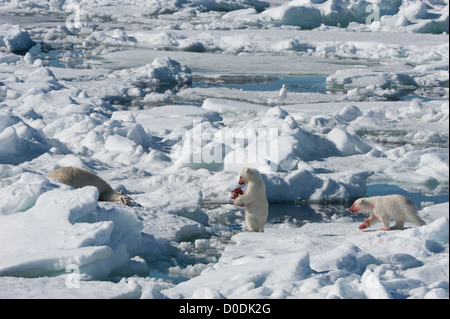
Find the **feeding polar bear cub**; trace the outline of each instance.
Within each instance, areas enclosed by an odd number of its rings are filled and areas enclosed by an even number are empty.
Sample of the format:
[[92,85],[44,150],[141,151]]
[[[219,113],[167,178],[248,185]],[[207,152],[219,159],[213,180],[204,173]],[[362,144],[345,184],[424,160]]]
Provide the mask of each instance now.
[[268,202],[266,196],[266,189],[265,184],[257,169],[250,168],[243,168],[240,173],[239,184],[247,184],[247,188],[244,194],[237,196],[234,201],[235,205],[245,205],[245,218],[249,232],[263,232],[267,220],[268,212]]
[[[354,213],[367,211],[370,212],[370,217],[365,220],[359,227],[361,230],[369,227],[380,220],[382,222],[383,226],[382,230],[403,229],[405,220],[419,226],[425,225],[425,222],[418,217],[418,211],[415,204],[407,198],[401,195],[388,195],[386,196],[379,196],[363,198],[356,200],[349,210]],[[397,223],[392,227],[390,227],[390,222],[392,218]]]
[[76,167],[63,167],[54,171],[47,176],[51,178],[54,178],[67,185],[71,186],[75,188],[81,188],[87,186],[95,186],[99,191],[99,201],[119,202],[130,207],[131,203],[131,198],[123,194],[123,191],[119,192],[115,192],[108,183],[88,170]]

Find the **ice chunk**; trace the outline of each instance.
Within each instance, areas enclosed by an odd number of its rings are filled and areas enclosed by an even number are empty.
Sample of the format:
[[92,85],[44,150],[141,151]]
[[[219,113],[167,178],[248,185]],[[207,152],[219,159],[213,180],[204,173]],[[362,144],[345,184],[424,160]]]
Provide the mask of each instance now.
[[269,8],[261,14],[268,17],[278,24],[285,25],[293,25],[301,27],[305,29],[310,29],[318,27],[322,23],[322,19],[320,10],[312,7],[291,4],[293,2],[289,2],[278,7]]
[[335,128],[327,134],[327,138],[333,142],[336,146],[339,151],[341,152],[342,156],[347,156],[356,154],[361,153],[365,153],[369,152],[372,148],[369,144],[363,141],[359,136],[351,134],[339,128]]
[[37,157],[49,149],[50,147],[45,137],[42,133],[26,124],[20,117],[15,116],[9,111],[0,111],[0,163],[7,164],[18,164]]
[[190,82],[192,81],[192,77],[190,69],[186,65],[182,65],[178,62],[167,57],[162,58],[157,58],[152,62],[148,71],[150,78],[154,79],[162,83]]
[[372,269],[374,268],[369,268],[363,273],[361,280],[363,290],[366,295],[369,299],[392,299],[392,296],[380,280],[378,273]]
[[64,270],[70,263],[76,263],[80,266],[99,260],[106,259],[113,251],[108,247],[104,246],[112,230],[112,222],[86,223],[74,223],[77,221],[96,211],[98,191],[94,186],[72,191],[54,190],[41,195],[34,206],[29,211],[0,216],[1,221],[0,226],[1,230],[0,235],[2,243],[1,250],[2,258],[0,262],[0,274],[5,275],[28,275]]
[[80,271],[96,278],[103,278],[128,262],[129,256],[140,249],[142,224],[135,216],[120,208],[107,211],[98,208],[97,204],[98,192],[97,188],[90,186],[74,190],[67,190],[57,189],[46,192],[40,196],[33,207],[26,211],[7,215],[0,215],[0,237],[2,244],[0,250],[2,257],[0,261],[0,275],[34,276],[55,274],[66,269],[69,265],[75,265]]
[[40,175],[27,172],[23,174],[17,182],[2,188],[2,195],[0,198],[0,214],[7,215],[27,210],[33,206],[40,195],[52,188],[52,186],[48,179]]
[[438,148],[429,148],[431,149],[409,151],[397,158],[393,165],[385,169],[385,172],[391,177],[398,181],[420,183],[432,188],[436,187],[441,182],[446,183],[448,182],[449,174],[449,155],[447,150]]
[[32,47],[34,44],[28,32],[20,27],[15,25],[11,25],[5,24],[7,25],[0,25],[0,47],[5,47],[8,51],[12,52],[16,52],[25,51]]

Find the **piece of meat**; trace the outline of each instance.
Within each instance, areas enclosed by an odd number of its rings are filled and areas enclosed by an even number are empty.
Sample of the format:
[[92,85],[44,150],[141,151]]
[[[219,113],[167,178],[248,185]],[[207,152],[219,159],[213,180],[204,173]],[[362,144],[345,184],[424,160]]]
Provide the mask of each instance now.
[[236,199],[238,196],[243,194],[244,193],[242,189],[240,188],[235,188],[232,192],[231,190],[232,196],[231,198],[233,199]]

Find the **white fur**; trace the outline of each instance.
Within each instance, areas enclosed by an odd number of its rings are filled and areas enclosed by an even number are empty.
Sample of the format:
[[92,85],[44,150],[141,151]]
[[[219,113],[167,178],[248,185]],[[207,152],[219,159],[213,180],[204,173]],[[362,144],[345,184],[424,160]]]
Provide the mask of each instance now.
[[[405,220],[419,226],[425,225],[425,222],[418,217],[418,212],[417,208],[413,202],[407,198],[401,195],[388,195],[386,196],[381,196],[361,198],[355,201],[349,210],[354,213],[367,211],[370,212],[370,217],[358,228],[363,229],[369,227],[379,221],[382,222],[384,230],[403,229]],[[397,223],[392,227],[390,227],[390,221],[393,220]]]
[[128,196],[124,195],[122,191],[118,193],[113,190],[109,184],[102,179],[91,172],[85,169],[76,167],[63,167],[54,171],[47,176],[51,178],[54,178],[67,185],[71,186],[75,188],[81,188],[87,186],[95,186],[99,191],[99,201],[118,202],[122,203],[126,205],[131,205],[131,200]]
[[268,202],[266,196],[266,189],[265,184],[257,169],[250,168],[243,168],[240,173],[240,184],[247,184],[247,188],[246,191],[235,199],[235,205],[245,205],[245,215],[249,232],[263,232],[267,220],[268,212]]

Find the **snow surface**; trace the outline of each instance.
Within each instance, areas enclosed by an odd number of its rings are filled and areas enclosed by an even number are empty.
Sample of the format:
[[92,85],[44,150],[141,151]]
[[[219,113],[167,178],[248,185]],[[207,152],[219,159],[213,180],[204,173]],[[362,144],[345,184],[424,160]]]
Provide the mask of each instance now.
[[[0,298],[449,298],[449,216],[448,197],[449,168],[448,39],[448,1],[302,1],[257,0],[167,1],[75,0],[57,1],[31,0],[0,2]],[[427,226],[407,225],[404,231],[357,230],[366,214],[350,214],[347,210],[353,200],[366,194],[368,185],[396,185],[413,195],[418,193],[442,199],[416,203]],[[264,233],[247,233],[242,209],[232,205],[230,191],[237,186],[238,173],[243,166],[255,166],[263,173],[270,205],[269,222]],[[98,192],[94,187],[74,189],[46,176],[56,168],[73,165],[90,169],[117,189],[129,194],[139,205],[127,207],[117,203],[97,202]],[[306,92],[291,84],[281,110],[265,103],[280,87],[271,84],[311,75],[323,78],[323,88],[312,87]],[[251,83],[254,89],[230,87]]]

